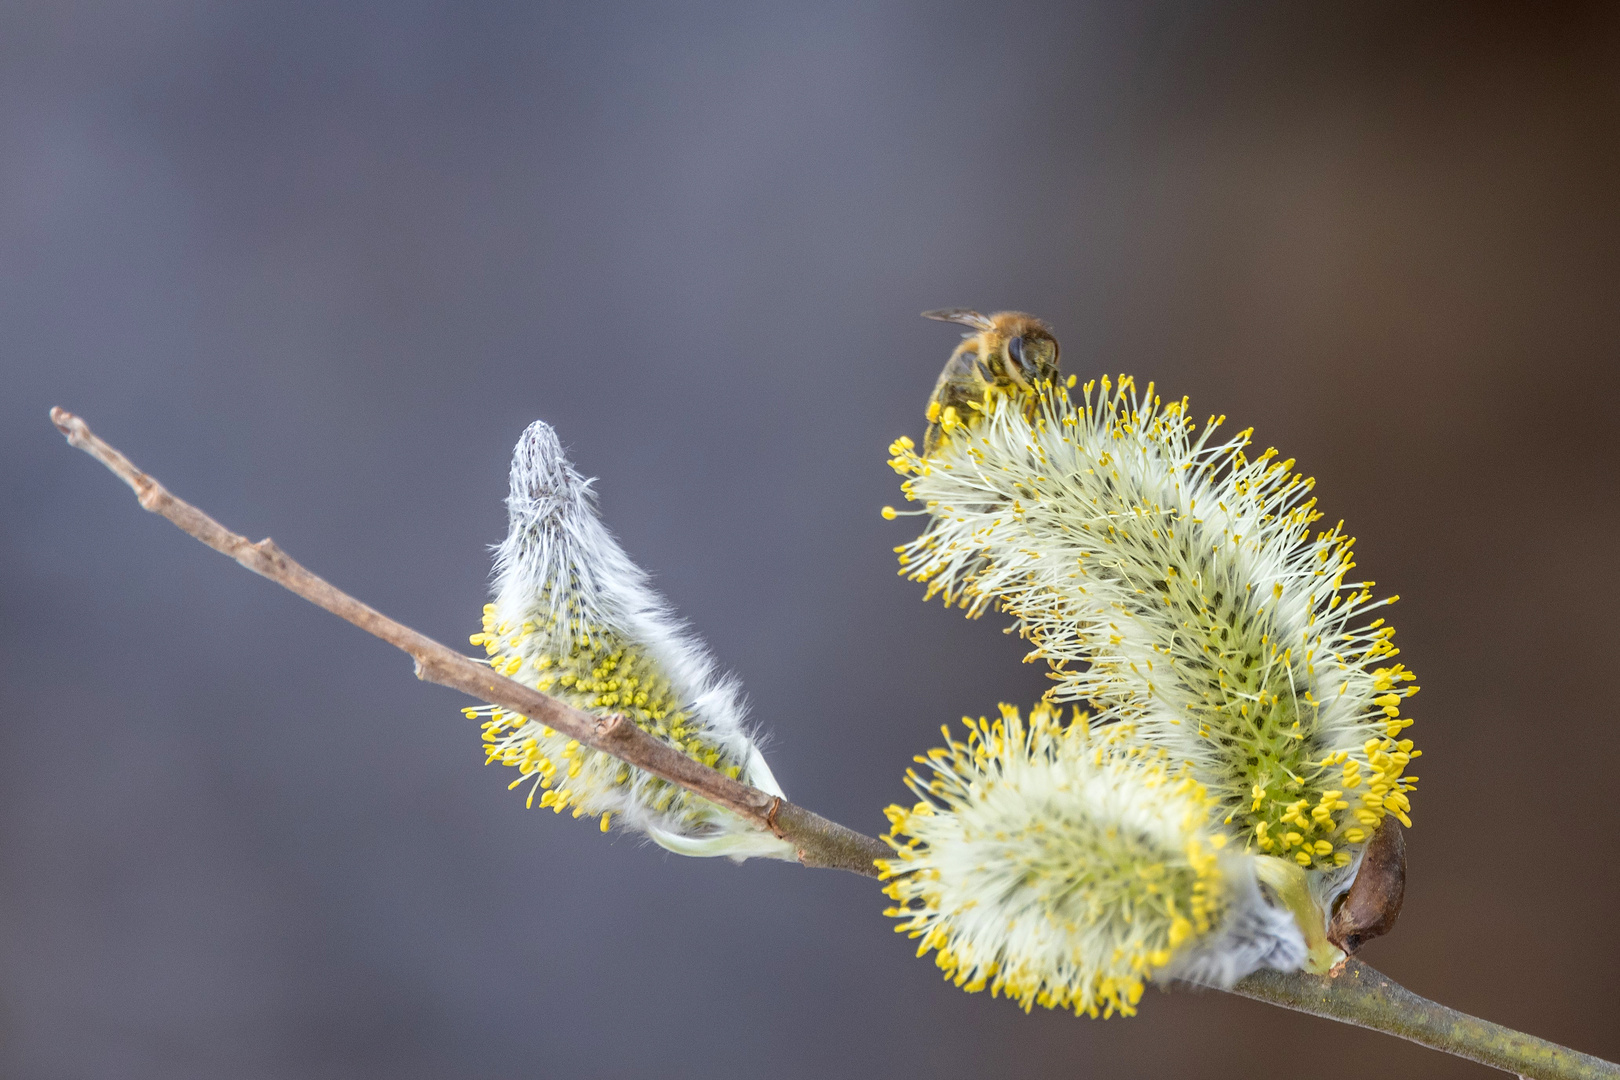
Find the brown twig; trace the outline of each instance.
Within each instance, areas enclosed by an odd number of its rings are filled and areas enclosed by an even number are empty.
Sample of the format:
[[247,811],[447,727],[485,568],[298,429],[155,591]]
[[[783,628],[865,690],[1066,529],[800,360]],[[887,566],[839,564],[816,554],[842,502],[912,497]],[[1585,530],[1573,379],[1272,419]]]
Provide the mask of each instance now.
[[[50,417],[71,444],[99,460],[134,489],[143,508],[164,516],[185,532],[243,565],[408,653],[416,662],[416,675],[529,718],[697,794],[796,844],[801,864],[876,876],[875,861],[891,854],[885,844],[695,762],[617,715],[599,719],[507,678],[389,618],[331,585],[290,558],[269,538],[255,543],[226,529],[203,512],[175,496],[92,433],[82,419],[56,407]],[[1330,977],[1262,970],[1236,983],[1233,993],[1390,1034],[1455,1055],[1539,1080],[1589,1080],[1597,1077],[1620,1078],[1617,1065],[1458,1012],[1414,994],[1352,958]]]
[[242,565],[404,651],[414,659],[417,678],[446,686],[526,717],[708,799],[794,844],[803,865],[847,870],[869,876],[878,874],[874,861],[892,854],[884,844],[787,802],[731,778],[688,757],[616,716],[598,719],[530,687],[526,687],[384,615],[307,570],[268,538],[254,542],[225,528],[201,510],[169,493],[160,482],[136,468],[122,453],[95,435],[81,418],[55,407],[50,418],[71,444],[100,461],[134,490],[142,507],[168,519],[180,529]]

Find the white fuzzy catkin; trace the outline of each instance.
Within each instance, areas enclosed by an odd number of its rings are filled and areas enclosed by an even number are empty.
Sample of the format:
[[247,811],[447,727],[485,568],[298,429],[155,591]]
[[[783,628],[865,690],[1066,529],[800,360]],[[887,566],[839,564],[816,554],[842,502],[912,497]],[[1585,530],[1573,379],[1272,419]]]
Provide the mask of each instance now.
[[[537,420],[524,433],[514,451],[508,501],[510,532],[495,554],[493,603],[485,607],[484,628],[471,642],[484,645],[494,669],[596,715],[622,714],[643,730],[697,760],[774,795],[782,794],[746,725],[739,687],[734,679],[719,676],[701,643],[679,622],[599,519],[591,482],[572,469],[551,426]],[[528,788],[528,803],[600,818],[603,832],[615,824],[643,833],[665,848],[682,855],[795,858],[793,846],[708,801],[524,718],[498,709],[465,710],[485,717],[484,737],[488,759],[518,768],[521,775],[511,786]]]
[[1044,702],[1031,711],[1028,724],[1008,705],[995,723],[967,720],[967,741],[957,741],[946,728],[946,747],[919,758],[932,775],[909,774],[907,783],[922,800],[914,808],[889,807],[895,857],[882,865],[899,930],[921,940],[919,955],[934,948],[937,964],[958,987],[1004,994],[1027,1009],[1036,1004],[1092,1015],[1132,1014],[1147,982],[1176,979],[1223,987],[1264,966],[1293,971],[1306,960],[1306,943],[1292,916],[1266,902],[1257,879],[1258,863],[1278,860],[1234,850],[1211,814],[1213,802],[1198,783],[1117,727],[1093,734],[1082,719],[1066,727]]
[[1353,541],[1337,527],[1317,533],[1312,485],[1272,450],[1247,458],[1250,430],[1217,442],[1215,417],[1201,427],[1188,418],[1186,400],[1166,402],[1124,377],[1087,384],[1077,401],[1063,387],[1043,386],[1031,401],[990,394],[971,417],[948,417],[946,442],[930,457],[919,456],[905,438],[890,448],[908,498],[923,503],[929,527],[900,551],[904,572],[975,616],[991,606],[1005,611],[1053,669],[1053,699],[1088,702],[1094,725],[1125,723],[1141,741],[1188,765],[1242,845],[1291,860],[1312,873],[1311,889],[1324,899],[1346,882],[1365,842],[1387,813],[1410,825],[1406,764],[1419,753],[1399,732],[1413,721],[1400,718],[1402,700],[1417,692],[1382,619],[1362,622],[1369,611],[1394,600],[1372,600],[1371,582],[1347,582]]

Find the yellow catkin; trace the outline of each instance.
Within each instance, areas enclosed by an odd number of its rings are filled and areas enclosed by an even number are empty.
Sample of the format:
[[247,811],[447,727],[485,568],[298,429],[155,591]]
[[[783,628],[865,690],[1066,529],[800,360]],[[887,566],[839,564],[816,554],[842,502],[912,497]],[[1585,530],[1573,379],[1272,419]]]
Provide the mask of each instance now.
[[1002,609],[1051,669],[1054,701],[1086,701],[1099,724],[1129,723],[1142,740],[1186,764],[1215,800],[1220,821],[1242,833],[1246,846],[1323,872],[1345,867],[1386,814],[1410,825],[1411,761],[1421,754],[1405,736],[1404,701],[1417,691],[1382,618],[1359,623],[1375,607],[1369,582],[1348,581],[1355,541],[1338,526],[1321,531],[1311,481],[1273,448],[1251,456],[1252,428],[1222,442],[1214,437],[1223,416],[1199,428],[1184,401],[1167,401],[1125,376],[1086,384],[1076,401],[1064,386],[1039,386],[1033,410],[990,398],[929,458],[897,443],[889,447],[907,499],[923,504],[929,528],[898,550],[902,572],[972,617]]
[[1184,951],[1204,941],[1223,919],[1230,889],[1218,852],[1226,839],[1209,826],[1211,802],[1201,786],[1120,738],[1088,735],[1083,720],[1067,726],[1043,703],[1031,711],[1027,725],[1017,710],[1005,706],[994,722],[967,720],[967,735],[917,758],[933,775],[909,774],[907,782],[920,802],[886,809],[894,857],[879,864],[897,931],[918,940],[918,956],[933,950],[944,977],[965,990],[1005,995],[1027,1010],[1036,1005],[1090,1015],[1134,1014],[1146,983]]

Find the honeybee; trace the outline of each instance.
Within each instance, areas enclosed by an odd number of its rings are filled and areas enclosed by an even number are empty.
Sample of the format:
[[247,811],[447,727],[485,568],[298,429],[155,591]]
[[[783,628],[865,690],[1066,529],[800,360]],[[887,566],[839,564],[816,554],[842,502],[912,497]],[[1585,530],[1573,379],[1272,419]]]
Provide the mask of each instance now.
[[947,410],[954,410],[954,418],[966,422],[972,415],[970,404],[981,404],[988,390],[1027,397],[1029,410],[1034,408],[1034,390],[1040,382],[1058,378],[1059,345],[1048,326],[1030,314],[1012,311],[1000,312],[987,316],[971,310],[954,308],[923,312],[925,318],[964,325],[971,330],[951,354],[930,397],[927,412],[929,424],[924,439],[924,456],[934,453],[944,438]]

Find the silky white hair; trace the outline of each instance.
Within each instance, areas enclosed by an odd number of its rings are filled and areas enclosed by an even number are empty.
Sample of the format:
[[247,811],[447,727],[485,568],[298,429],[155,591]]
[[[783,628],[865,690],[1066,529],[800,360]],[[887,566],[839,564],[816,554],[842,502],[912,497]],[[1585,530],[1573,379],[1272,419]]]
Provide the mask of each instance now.
[[1232,894],[1226,919],[1215,934],[1178,954],[1155,981],[1165,983],[1176,981],[1227,990],[1240,979],[1263,968],[1294,972],[1305,965],[1309,951],[1293,914],[1266,901],[1252,868],[1245,867],[1243,872],[1230,872],[1228,880]]
[[[513,451],[508,499],[509,534],[495,549],[493,576],[493,622],[496,627],[533,629],[509,642],[511,663],[544,666],[539,658],[582,644],[634,649],[667,681],[686,728],[740,767],[739,780],[776,796],[782,793],[746,721],[745,706],[737,679],[720,674],[703,644],[678,618],[600,520],[592,479],[583,478],[571,465],[552,426],[537,420],[526,429]],[[662,809],[651,798],[663,783],[634,768],[623,782],[606,782],[607,777],[623,775],[623,765],[594,759],[602,782],[568,781],[578,789],[571,803],[589,814],[610,813],[667,849],[683,855],[796,858],[793,846],[710,802],[683,792]],[[536,723],[507,738],[536,739]]]

